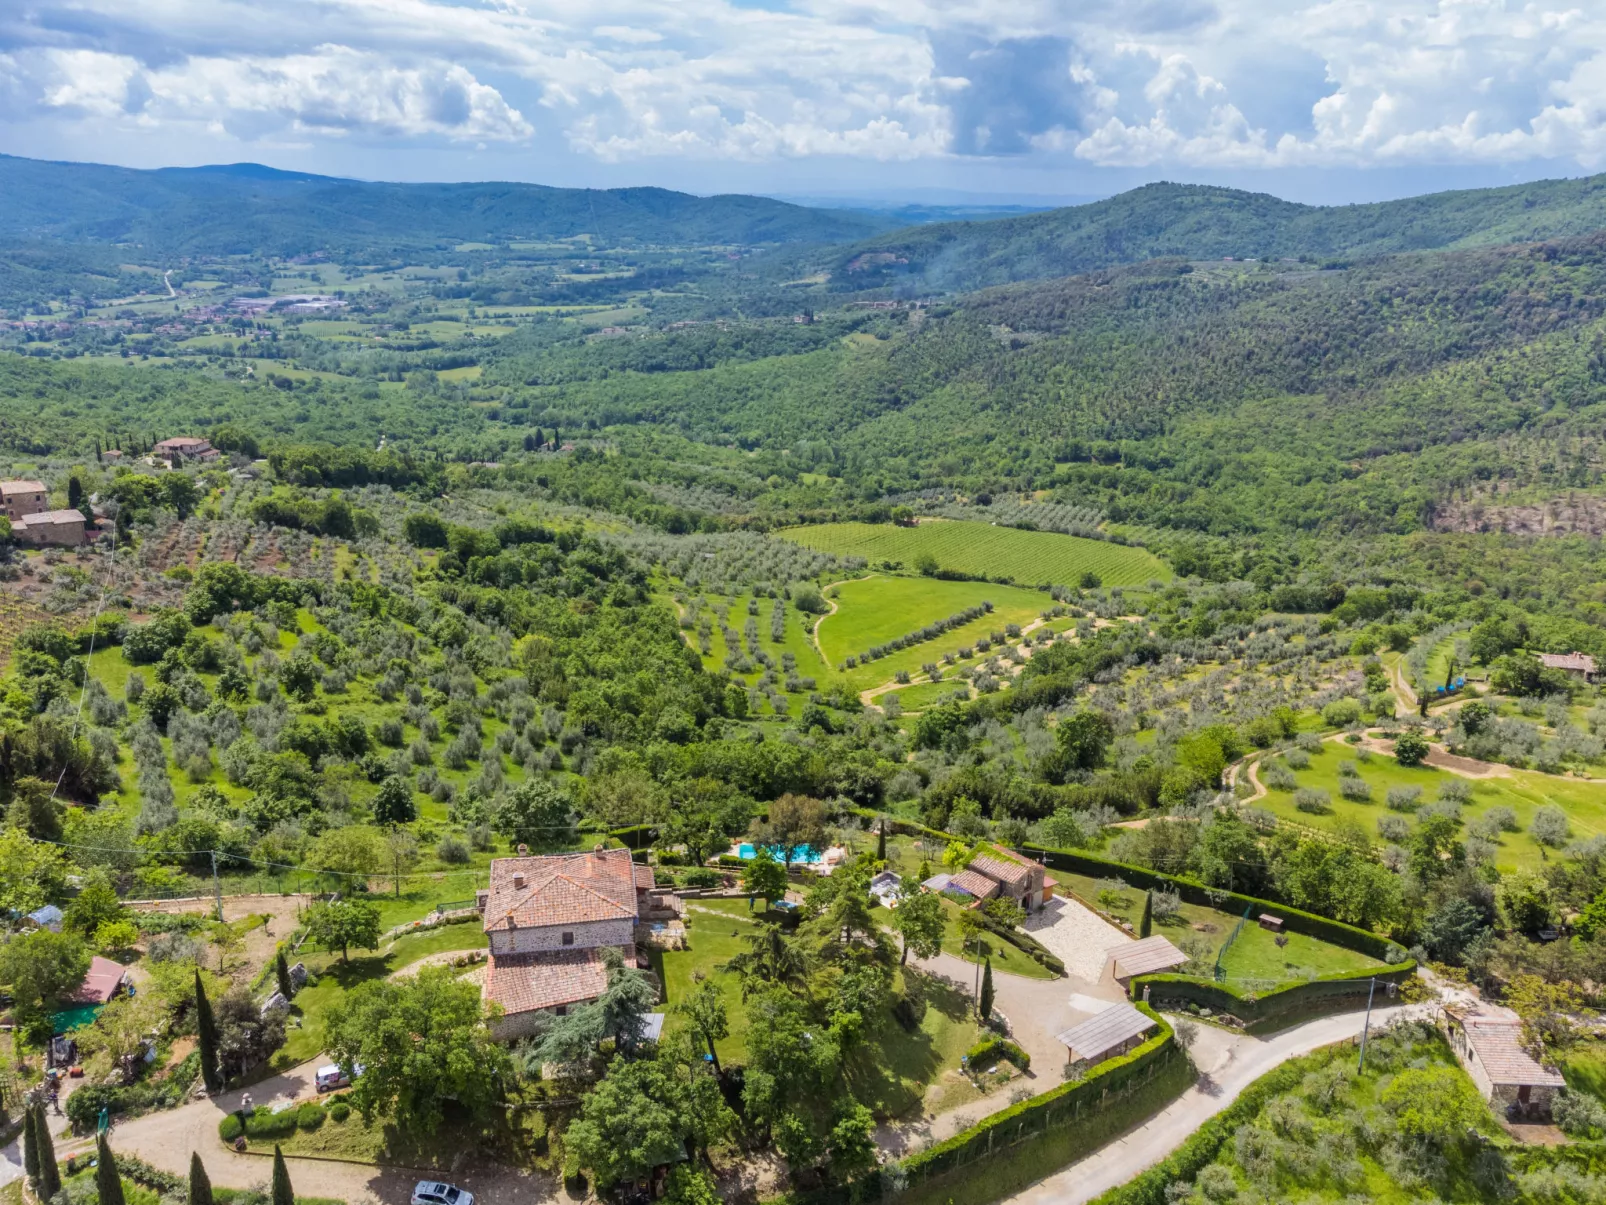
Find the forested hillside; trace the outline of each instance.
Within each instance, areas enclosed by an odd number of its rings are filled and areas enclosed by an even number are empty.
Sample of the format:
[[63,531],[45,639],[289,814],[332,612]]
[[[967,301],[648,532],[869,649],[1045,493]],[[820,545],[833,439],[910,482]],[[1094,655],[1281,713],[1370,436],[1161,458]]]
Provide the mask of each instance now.
[[893,286],[902,295],[924,296],[1066,275],[1161,257],[1345,260],[1383,254],[1547,239],[1586,233],[1606,226],[1606,176],[1547,181],[1495,189],[1456,191],[1380,203],[1332,207],[1301,205],[1267,195],[1211,186],[1154,184],[1086,205],[988,222],[944,223],[892,232],[840,250],[828,260],[835,288],[851,291]]
[[664,189],[564,189],[513,183],[467,184],[385,184],[275,171],[249,164],[226,167],[142,171],[89,164],[68,164],[0,156],[0,190],[7,202],[0,216],[0,236],[137,243],[146,251],[167,255],[298,254],[318,250],[447,248],[461,242],[568,238],[585,233],[604,243],[746,244],[843,241],[892,225],[892,220],[848,211],[814,210],[754,196],[697,197]]

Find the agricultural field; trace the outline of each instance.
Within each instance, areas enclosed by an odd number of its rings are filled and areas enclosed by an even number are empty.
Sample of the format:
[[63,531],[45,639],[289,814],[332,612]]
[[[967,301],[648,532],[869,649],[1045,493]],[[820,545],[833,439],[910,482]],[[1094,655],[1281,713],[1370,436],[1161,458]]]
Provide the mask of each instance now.
[[[1584,840],[1606,833],[1606,784],[1501,767],[1506,772],[1484,779],[1467,778],[1425,765],[1405,768],[1385,754],[1362,755],[1354,746],[1327,740],[1319,752],[1309,754],[1309,767],[1293,771],[1297,788],[1314,788],[1328,792],[1329,802],[1326,812],[1301,811],[1295,806],[1293,790],[1271,789],[1253,804],[1292,822],[1330,831],[1343,820],[1357,823],[1382,843],[1378,822],[1384,817],[1409,818],[1405,812],[1391,810],[1385,801],[1391,788],[1417,788],[1423,805],[1438,799],[1445,784],[1455,782],[1470,788],[1471,798],[1461,813],[1470,830],[1495,807],[1511,808],[1516,829],[1485,836],[1496,845],[1495,864],[1501,870],[1536,867],[1545,859],[1543,848],[1528,831],[1539,808],[1552,803],[1565,809],[1571,826],[1571,839]],[[1371,801],[1350,800],[1342,794],[1339,768],[1344,761],[1354,763],[1360,779],[1371,788]],[[1278,759],[1264,759],[1258,772],[1265,782],[1266,768]]]
[[1144,549],[1049,532],[1036,532],[954,520],[929,520],[912,527],[851,522],[789,528],[776,534],[805,546],[841,555],[863,557],[874,565],[890,561],[911,569],[922,556],[933,557],[940,569],[980,576],[1011,579],[1022,584],[1077,585],[1087,573],[1095,574],[1104,586],[1131,586],[1171,578],[1171,572],[1158,557]]

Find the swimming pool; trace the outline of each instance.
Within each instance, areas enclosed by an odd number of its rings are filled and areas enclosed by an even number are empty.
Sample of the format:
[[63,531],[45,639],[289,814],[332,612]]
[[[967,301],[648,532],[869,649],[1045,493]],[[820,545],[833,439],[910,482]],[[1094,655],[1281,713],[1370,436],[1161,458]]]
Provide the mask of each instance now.
[[[818,865],[824,861],[823,854],[814,850],[807,844],[794,850],[792,860],[794,864]],[[756,855],[756,847],[750,843],[743,843],[738,846],[737,853],[742,860],[752,860]],[[769,847],[769,852],[776,860],[780,860],[782,851],[779,847]]]

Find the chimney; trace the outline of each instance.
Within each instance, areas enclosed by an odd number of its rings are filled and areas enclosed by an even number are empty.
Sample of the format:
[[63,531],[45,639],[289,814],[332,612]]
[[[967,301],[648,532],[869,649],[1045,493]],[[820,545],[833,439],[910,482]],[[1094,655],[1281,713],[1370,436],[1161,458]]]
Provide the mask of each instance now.
[[517,847],[517,854],[521,857],[525,857],[529,855],[529,848],[527,844],[521,843]]
[[604,852],[606,848],[606,844],[602,842],[597,842],[593,848],[593,852],[598,853]]
[[506,915],[507,924],[510,929],[518,927],[515,915],[511,911]]
[[514,890],[521,890],[525,887],[526,881],[525,875],[522,872],[514,873],[512,883]]

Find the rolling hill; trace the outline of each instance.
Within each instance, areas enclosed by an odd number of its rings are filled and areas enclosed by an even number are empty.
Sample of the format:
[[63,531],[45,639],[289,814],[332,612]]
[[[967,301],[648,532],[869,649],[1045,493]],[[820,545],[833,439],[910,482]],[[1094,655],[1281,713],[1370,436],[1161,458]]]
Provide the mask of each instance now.
[[1267,195],[1217,187],[1156,183],[1090,204],[983,222],[938,223],[886,233],[832,252],[826,260],[835,289],[854,291],[891,287],[910,296],[959,292],[1020,281],[1058,277],[1157,258],[1310,258],[1319,262],[1401,252],[1450,249],[1564,237],[1606,228],[1606,174],[1580,179],[1544,181],[1496,189],[1453,191],[1373,204],[1326,207],[1298,204]]
[[519,183],[411,184],[368,182],[280,171],[254,164],[143,171],[103,165],[51,162],[0,155],[0,238],[138,244],[146,251],[193,254],[295,254],[317,249],[439,247],[463,242],[566,238],[586,233],[603,243],[748,245],[837,242],[859,239],[899,224],[892,217],[842,210],[812,209],[762,197],[739,195],[700,197],[660,188],[566,189]]

